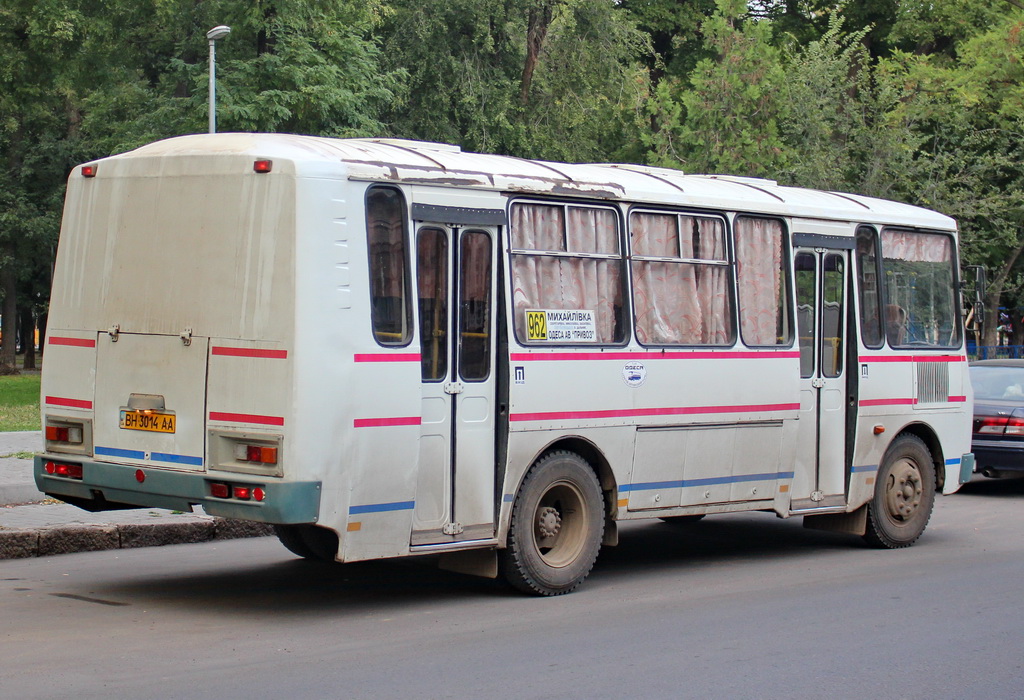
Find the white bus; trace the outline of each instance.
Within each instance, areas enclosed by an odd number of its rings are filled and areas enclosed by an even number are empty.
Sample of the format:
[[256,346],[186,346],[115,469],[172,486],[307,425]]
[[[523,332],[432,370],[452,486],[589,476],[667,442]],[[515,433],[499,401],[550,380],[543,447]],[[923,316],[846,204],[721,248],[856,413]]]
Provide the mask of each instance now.
[[618,522],[645,518],[692,520],[716,513],[759,511],[861,536],[881,548],[910,546],[925,529],[936,493],[951,494],[971,476],[971,398],[958,296],[957,230],[953,220],[932,211],[861,196],[781,187],[767,180],[696,175],[643,166],[562,164],[469,153],[448,145],[385,139],[344,140],[277,134],[221,134],[177,137],[78,167],[70,175],[51,300],[42,393],[45,451],[34,460],[37,485],[46,493],[89,510],[159,506],[271,523],[285,546],[300,556],[341,562],[432,553],[448,568],[507,579],[524,591],[551,596],[573,590],[589,574],[601,546],[616,544]]

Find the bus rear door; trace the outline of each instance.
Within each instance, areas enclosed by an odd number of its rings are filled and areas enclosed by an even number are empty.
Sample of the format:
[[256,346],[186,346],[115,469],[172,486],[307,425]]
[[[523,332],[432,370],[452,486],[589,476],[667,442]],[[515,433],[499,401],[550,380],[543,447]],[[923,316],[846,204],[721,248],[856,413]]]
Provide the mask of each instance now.
[[422,418],[412,545],[440,544],[493,538],[494,533],[495,393],[495,261],[497,245],[496,227],[473,225],[462,228],[432,223],[418,223],[416,232],[417,270],[416,277],[422,377]]

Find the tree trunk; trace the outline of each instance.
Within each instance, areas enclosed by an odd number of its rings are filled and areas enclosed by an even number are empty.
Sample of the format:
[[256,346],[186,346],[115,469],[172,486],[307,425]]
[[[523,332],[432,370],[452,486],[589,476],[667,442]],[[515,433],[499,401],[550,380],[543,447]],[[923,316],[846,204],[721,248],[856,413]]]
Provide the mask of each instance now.
[[0,316],[0,324],[2,324],[2,338],[0,338],[0,373],[10,374],[15,371],[16,359],[17,325],[17,277],[12,262],[0,268],[0,289],[3,293],[2,312]]
[[1017,261],[1024,249],[1024,241],[1022,241],[995,273],[989,282],[986,297],[986,316],[983,331],[983,345],[993,346],[998,344],[999,308],[1002,295],[1007,280]]
[[20,311],[20,325],[21,343],[24,355],[22,369],[29,370],[36,370],[35,337],[36,324],[31,306],[26,304]]
[[523,106],[528,104],[530,88],[534,71],[539,61],[540,53],[553,17],[554,0],[542,0],[531,7],[528,14],[528,23],[526,41],[526,47],[527,51],[521,79],[520,102]]
[[45,346],[48,315],[47,313],[41,313],[38,319],[37,326],[39,330],[39,355],[41,361],[44,353],[43,351]]

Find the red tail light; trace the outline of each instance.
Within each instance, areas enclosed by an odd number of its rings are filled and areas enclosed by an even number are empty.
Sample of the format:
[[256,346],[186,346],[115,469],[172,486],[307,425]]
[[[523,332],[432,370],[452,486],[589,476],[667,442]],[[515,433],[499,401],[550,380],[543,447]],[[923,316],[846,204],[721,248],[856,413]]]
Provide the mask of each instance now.
[[81,427],[75,426],[67,426],[47,425],[45,429],[45,440],[52,442],[62,442],[72,444],[81,444],[83,440],[83,431]]
[[236,448],[236,459],[253,463],[264,464],[277,464],[278,458],[278,448],[270,446],[247,444],[239,444]]
[[983,436],[1001,435],[1016,436],[1024,436],[1024,418],[1017,417],[995,416],[987,416],[974,419],[974,433]]
[[211,496],[222,499],[229,499],[243,501],[248,501],[253,500],[259,502],[265,501],[266,493],[262,487],[245,484],[238,484],[219,482],[210,482],[209,487]]

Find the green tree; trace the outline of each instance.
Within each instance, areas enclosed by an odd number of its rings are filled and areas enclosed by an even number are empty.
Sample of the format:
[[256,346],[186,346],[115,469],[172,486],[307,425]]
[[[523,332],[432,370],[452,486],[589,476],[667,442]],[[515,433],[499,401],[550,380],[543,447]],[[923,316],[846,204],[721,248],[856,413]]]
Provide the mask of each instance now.
[[645,36],[636,30],[626,13],[611,0],[398,0],[381,34],[389,68],[409,71],[408,101],[395,107],[389,117],[391,132],[401,136],[458,144],[470,150],[563,160],[603,159],[630,140],[643,89],[637,56],[648,50]]
[[[913,97],[902,105],[926,137],[914,160],[907,199],[939,209],[957,218],[961,227],[965,261],[984,265],[989,269],[988,318],[997,318],[1000,304],[1018,305],[1020,295],[1019,281],[1024,243],[1024,38],[1024,11],[1015,9],[995,18],[993,23],[957,43],[950,55],[899,55],[904,79],[913,87]],[[995,344],[995,322],[985,328],[985,344]]]
[[0,164],[0,283],[3,296],[0,372],[12,372],[15,361],[19,284],[30,284],[34,278],[48,277],[49,261],[55,246],[67,170],[79,155],[79,94],[75,72],[61,57],[74,53],[84,15],[72,4],[58,1],[34,2],[19,0],[0,6]]
[[774,177],[789,161],[789,153],[781,136],[779,123],[788,105],[780,97],[785,78],[782,51],[772,44],[770,27],[766,22],[743,21],[747,7],[742,0],[718,0],[717,12],[703,24],[706,45],[713,58],[701,59],[686,81],[670,78],[660,82],[648,106],[652,116],[660,125],[659,130],[647,134],[648,160],[653,164],[682,168],[690,172],[714,172],[738,175]]

